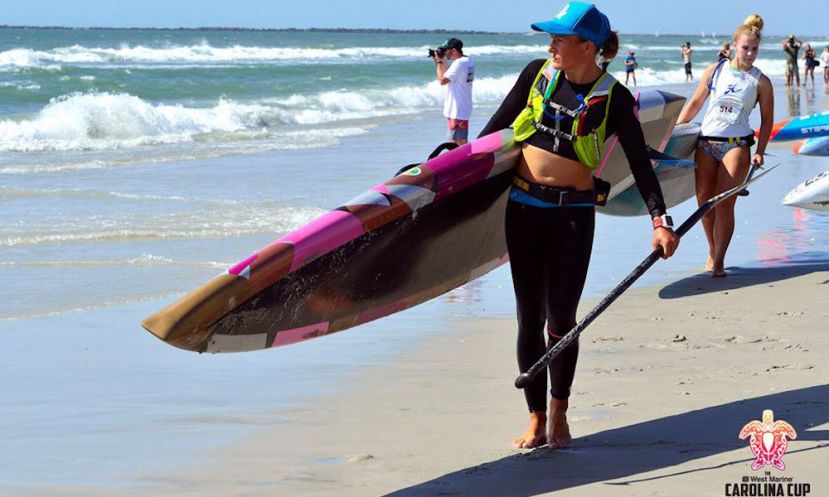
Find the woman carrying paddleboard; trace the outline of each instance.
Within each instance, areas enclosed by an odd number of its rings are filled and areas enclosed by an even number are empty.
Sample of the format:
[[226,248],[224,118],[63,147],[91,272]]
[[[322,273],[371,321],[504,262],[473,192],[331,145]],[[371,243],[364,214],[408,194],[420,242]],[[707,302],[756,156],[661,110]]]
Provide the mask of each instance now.
[[[773,127],[773,94],[771,81],[753,65],[758,53],[763,20],[759,15],[752,14],[736,30],[733,39],[735,55],[733,60],[714,63],[707,68],[697,89],[680,114],[677,124],[687,123],[697,115],[706,99],[710,100],[703,120],[700,137],[695,155],[697,166],[695,174],[697,198],[700,204],[717,194],[734,187],[745,179],[752,162],[757,166],[762,166],[764,153]],[[715,277],[725,277],[725,256],[735,227],[734,212],[736,197],[730,197],[702,218],[709,249],[706,268]],[[761,120],[757,150],[752,158],[750,148],[754,141],[754,133],[749,124],[749,115],[758,102],[760,106]]]
[[[516,298],[518,321],[517,353],[520,371],[524,372],[575,325],[578,303],[583,289],[592,248],[596,205],[606,194],[591,174],[602,162],[605,139],[616,133],[630,164],[632,172],[653,220],[653,247],[662,246],[665,259],[673,254],[679,241],[666,214],[662,193],[648,157],[643,133],[636,115],[635,102],[629,91],[596,65],[596,55],[611,59],[618,50],[618,35],[611,31],[608,18],[592,4],[570,1],[553,20],[532,25],[533,29],[551,34],[550,59],[533,61],[524,68],[515,85],[480,135],[485,135],[511,126],[522,147],[522,156],[510,195],[506,215],[506,237]],[[566,413],[578,355],[578,343],[574,342],[550,363],[551,395],[548,424],[547,375],[538,374],[524,391],[530,414],[529,428],[513,442],[518,448],[532,448],[546,443],[554,447],[568,446],[571,439]],[[545,345],[544,330],[546,321],[548,335]]]

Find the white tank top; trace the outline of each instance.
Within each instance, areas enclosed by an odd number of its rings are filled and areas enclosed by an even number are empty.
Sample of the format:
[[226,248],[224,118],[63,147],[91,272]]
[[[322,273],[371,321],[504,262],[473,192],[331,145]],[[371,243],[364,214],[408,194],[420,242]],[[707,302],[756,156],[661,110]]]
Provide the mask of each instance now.
[[749,124],[749,116],[757,101],[757,90],[761,72],[756,66],[747,72],[736,70],[726,60],[715,76],[713,81],[707,110],[701,126],[701,135],[719,137],[740,137],[752,135],[753,131]]

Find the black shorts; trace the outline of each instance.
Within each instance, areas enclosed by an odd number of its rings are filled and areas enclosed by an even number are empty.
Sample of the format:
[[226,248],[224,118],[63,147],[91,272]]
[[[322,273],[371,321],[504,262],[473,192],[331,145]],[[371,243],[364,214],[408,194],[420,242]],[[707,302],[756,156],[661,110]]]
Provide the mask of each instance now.
[[685,74],[687,75],[691,75],[691,64],[692,63],[688,62],[684,64]]

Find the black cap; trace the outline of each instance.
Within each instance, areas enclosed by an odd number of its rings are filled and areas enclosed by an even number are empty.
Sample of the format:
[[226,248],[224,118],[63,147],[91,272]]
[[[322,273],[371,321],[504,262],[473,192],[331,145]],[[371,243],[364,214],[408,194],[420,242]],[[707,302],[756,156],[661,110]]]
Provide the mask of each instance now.
[[462,50],[463,46],[463,42],[460,40],[456,38],[449,38],[442,46],[442,48],[447,49],[455,49]]

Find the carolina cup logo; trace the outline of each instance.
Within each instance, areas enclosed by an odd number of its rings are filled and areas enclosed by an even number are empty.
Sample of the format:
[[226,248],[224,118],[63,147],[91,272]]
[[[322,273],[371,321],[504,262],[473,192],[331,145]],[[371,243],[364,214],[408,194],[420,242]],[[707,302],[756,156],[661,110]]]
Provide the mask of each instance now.
[[749,447],[757,459],[752,466],[752,470],[757,470],[767,465],[772,466],[780,470],[785,470],[785,464],[781,460],[787,449],[788,442],[787,438],[796,439],[798,434],[791,425],[782,420],[774,421],[774,415],[773,410],[763,410],[762,421],[754,420],[746,424],[740,432],[739,439],[749,438]]

